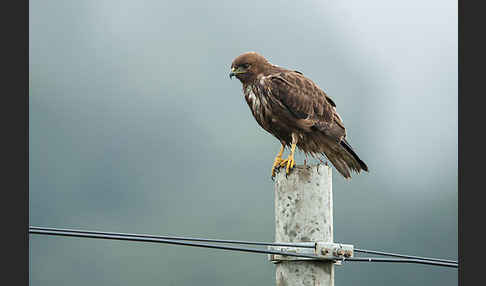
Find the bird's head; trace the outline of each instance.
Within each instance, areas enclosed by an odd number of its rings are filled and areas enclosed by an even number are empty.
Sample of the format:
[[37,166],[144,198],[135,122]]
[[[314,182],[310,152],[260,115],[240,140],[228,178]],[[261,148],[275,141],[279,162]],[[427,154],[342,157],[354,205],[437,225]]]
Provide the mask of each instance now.
[[239,79],[242,83],[246,83],[254,81],[258,75],[264,72],[265,66],[270,64],[263,56],[255,52],[247,52],[240,55],[234,59],[231,65],[230,78],[234,76]]

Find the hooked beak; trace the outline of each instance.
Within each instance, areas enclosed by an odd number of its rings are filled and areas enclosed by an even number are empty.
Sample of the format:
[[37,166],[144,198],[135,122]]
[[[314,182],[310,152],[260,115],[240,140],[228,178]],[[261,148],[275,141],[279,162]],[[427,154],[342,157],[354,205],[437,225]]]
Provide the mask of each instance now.
[[246,72],[247,71],[240,67],[236,68],[238,67],[232,67],[231,72],[229,74],[230,79],[232,79],[232,77]]

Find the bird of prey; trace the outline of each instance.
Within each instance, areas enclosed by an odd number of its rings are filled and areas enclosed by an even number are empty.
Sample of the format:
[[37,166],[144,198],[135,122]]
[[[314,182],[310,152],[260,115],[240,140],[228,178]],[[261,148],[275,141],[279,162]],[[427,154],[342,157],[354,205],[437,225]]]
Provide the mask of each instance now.
[[[242,84],[245,99],[257,123],[265,130],[277,138],[281,142],[281,147],[274,161],[271,172],[273,178],[277,168],[286,167],[287,176],[295,164],[294,155],[296,146],[307,155],[317,158],[324,155],[328,158],[341,175],[347,178],[351,178],[351,171],[359,173],[363,170],[368,171],[367,165],[361,160],[345,138],[346,132],[343,122],[336,110],[336,105],[332,99],[312,81],[300,72],[283,68],[272,64],[261,55],[255,52],[246,52],[235,58],[231,65],[230,78],[235,76]],[[290,153],[287,159],[281,159],[286,146],[290,148]]]

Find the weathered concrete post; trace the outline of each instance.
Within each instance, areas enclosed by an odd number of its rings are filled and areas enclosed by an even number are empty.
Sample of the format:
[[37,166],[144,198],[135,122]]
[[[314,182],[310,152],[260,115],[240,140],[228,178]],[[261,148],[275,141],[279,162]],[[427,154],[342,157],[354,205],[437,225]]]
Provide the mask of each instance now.
[[[333,212],[332,189],[332,172],[330,167],[323,165],[314,165],[310,166],[296,166],[286,178],[285,169],[281,168],[275,179],[275,221],[276,225],[275,242],[303,242],[318,241],[333,242]],[[298,261],[282,261],[276,264],[276,286],[284,286],[311,285],[334,286],[334,266],[333,262],[307,260]]]

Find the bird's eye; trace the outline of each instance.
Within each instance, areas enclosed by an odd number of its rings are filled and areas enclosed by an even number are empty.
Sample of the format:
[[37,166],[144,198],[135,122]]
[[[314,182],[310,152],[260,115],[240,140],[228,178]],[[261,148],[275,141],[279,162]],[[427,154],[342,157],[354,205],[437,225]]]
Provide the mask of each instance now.
[[246,70],[247,69],[250,67],[250,64],[243,64],[243,66]]

